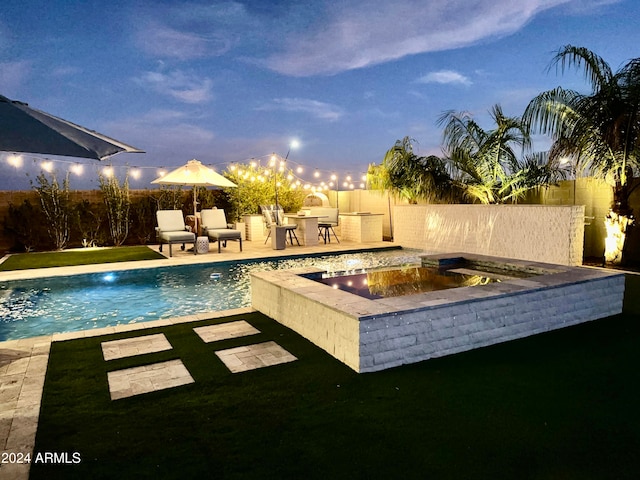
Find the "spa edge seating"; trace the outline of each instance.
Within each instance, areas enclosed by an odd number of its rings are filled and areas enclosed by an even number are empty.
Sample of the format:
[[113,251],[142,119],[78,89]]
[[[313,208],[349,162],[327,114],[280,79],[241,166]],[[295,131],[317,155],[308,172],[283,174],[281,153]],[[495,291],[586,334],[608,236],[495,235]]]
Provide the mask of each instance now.
[[156,228],[156,239],[160,245],[159,250],[162,251],[162,245],[166,242],[169,246],[170,258],[172,255],[172,244],[182,244],[181,249],[184,250],[186,242],[194,245],[194,254],[196,253],[195,244],[197,236],[186,227],[182,210],[158,210],[156,214],[158,226]]
[[240,251],[242,251],[242,236],[240,230],[233,229],[227,222],[224,209],[204,209],[200,212],[202,233],[212,241],[218,242],[218,253],[221,253],[221,243],[226,248],[228,240],[239,241]]

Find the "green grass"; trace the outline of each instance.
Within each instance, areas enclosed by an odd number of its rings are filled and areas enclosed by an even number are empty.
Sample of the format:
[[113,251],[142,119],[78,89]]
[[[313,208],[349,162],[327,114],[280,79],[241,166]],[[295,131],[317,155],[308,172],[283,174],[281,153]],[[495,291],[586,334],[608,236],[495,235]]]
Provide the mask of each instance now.
[[[448,357],[369,374],[356,374],[302,337],[258,313],[240,316],[262,331],[259,335],[206,344],[191,330],[194,326],[232,320],[236,317],[154,329],[145,333],[164,332],[174,350],[107,362],[103,361],[99,342],[141,334],[135,333],[53,343],[46,377],[35,452],[79,452],[83,461],[77,465],[31,465],[31,479],[71,478],[114,479],[152,478],[281,479],[636,479],[640,468],[640,413],[640,360],[638,316],[628,313],[573,327]],[[195,379],[195,384],[115,401],[109,399],[106,372],[179,357]],[[272,339],[299,358],[297,362],[231,375],[213,351]]]
[[54,252],[25,253],[12,255],[0,264],[0,271],[8,271],[41,268],[95,264],[143,260],[161,259],[165,257],[146,246],[134,246],[130,247],[119,247],[99,249],[88,249]]

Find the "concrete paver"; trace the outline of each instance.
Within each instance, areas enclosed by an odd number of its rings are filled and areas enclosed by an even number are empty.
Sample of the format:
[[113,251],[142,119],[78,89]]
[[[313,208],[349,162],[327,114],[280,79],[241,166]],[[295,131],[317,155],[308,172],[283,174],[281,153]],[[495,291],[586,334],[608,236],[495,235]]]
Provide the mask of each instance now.
[[125,398],[136,395],[157,391],[168,388],[175,387],[195,382],[181,360],[170,360],[172,361],[163,362],[142,366],[108,372],[108,381],[111,398],[113,400]]
[[194,330],[206,344],[207,343],[228,339],[241,337],[260,333],[261,332],[247,322],[241,319],[240,321],[228,322],[216,325],[213,325],[193,328]]
[[161,334],[148,335],[112,341],[104,342],[101,344],[105,361],[156,352],[170,350],[173,348],[166,338],[165,335]]
[[233,348],[214,352],[232,373],[238,373],[260,368],[296,361],[298,359],[275,342],[270,341],[263,343]]

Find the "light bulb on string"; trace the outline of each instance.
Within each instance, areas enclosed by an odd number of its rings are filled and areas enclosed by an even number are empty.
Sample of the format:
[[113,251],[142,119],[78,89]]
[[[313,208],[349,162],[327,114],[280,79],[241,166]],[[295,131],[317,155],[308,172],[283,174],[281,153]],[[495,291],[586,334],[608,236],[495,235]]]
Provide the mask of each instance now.
[[23,157],[20,155],[11,155],[7,158],[7,162],[12,166],[16,168],[20,168],[22,166],[23,162]]
[[70,167],[71,172],[78,176],[81,176],[84,170],[83,164],[77,163]]

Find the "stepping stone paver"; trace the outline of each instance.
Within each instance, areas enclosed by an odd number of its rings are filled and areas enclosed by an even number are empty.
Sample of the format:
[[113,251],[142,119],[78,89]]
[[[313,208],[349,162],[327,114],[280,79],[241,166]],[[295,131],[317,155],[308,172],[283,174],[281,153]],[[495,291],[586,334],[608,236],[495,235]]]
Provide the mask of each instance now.
[[115,400],[132,396],[184,385],[195,382],[181,360],[172,360],[153,364],[108,372],[108,380],[111,399]]
[[243,320],[194,328],[194,330],[206,344],[207,343],[228,339],[241,337],[260,333],[261,332],[247,322]]
[[105,361],[167,350],[173,349],[171,345],[166,338],[165,335],[161,334],[148,335],[106,342],[102,342],[103,357]]
[[237,373],[294,361],[298,359],[275,342],[271,341],[262,343],[222,350],[215,352],[216,354],[232,373]]

